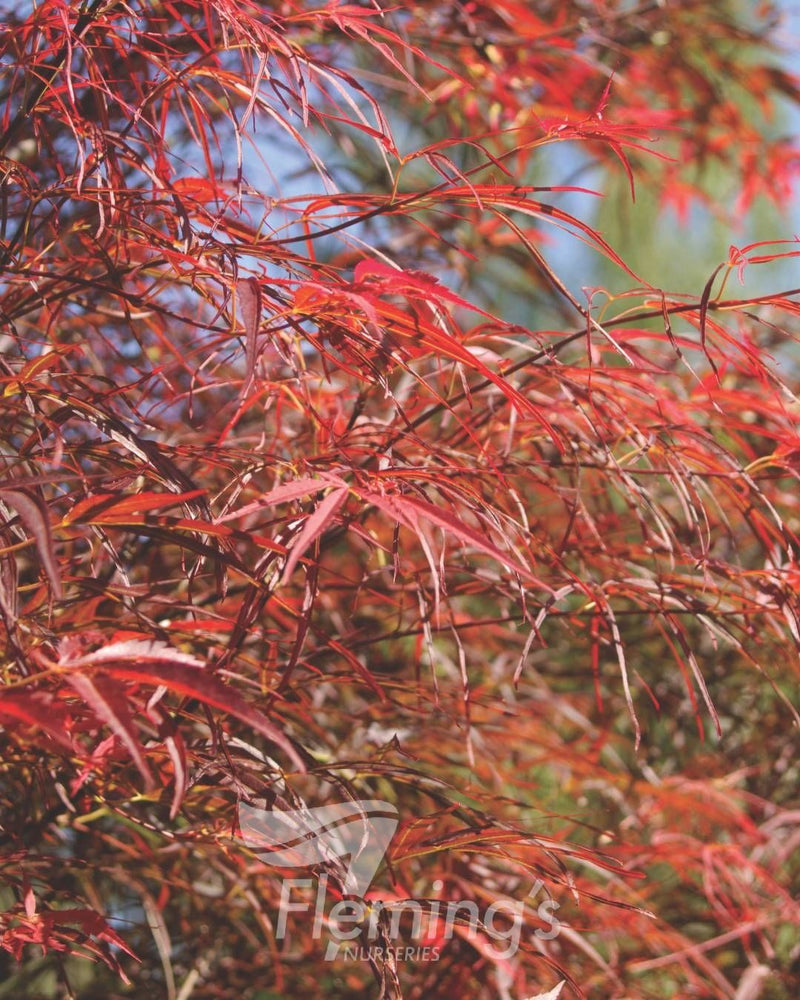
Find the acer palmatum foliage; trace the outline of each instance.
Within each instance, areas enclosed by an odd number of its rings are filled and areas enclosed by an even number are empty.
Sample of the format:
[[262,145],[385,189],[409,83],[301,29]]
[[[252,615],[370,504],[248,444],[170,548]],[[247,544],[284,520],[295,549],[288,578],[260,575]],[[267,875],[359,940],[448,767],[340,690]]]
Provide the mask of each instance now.
[[[594,163],[593,179],[621,171],[690,218],[695,201],[734,217],[762,194],[786,204],[799,154],[769,118],[799,90],[769,47],[782,31],[778,7],[713,3],[425,3],[401,5],[48,0],[3,10],[2,61],[0,614],[5,641],[0,688],[4,995],[132,996],[148,987],[168,997],[551,996],[631,997],[791,995],[798,968],[797,850],[798,436],[796,287],[751,297],[737,280],[799,255],[791,232],[732,250],[713,275],[690,275],[686,294],[643,284],[590,222],[563,207],[577,163]],[[535,884],[558,906],[559,934],[542,938],[541,910],[526,906],[519,951],[499,958],[486,927],[440,939],[438,962],[328,962],[306,914],[292,914],[285,938],[274,933],[283,877],[233,836],[240,799],[294,810],[354,799],[391,802],[402,820],[372,891],[381,900],[525,901]],[[613,294],[561,275],[548,263],[567,235],[614,264],[630,290]],[[726,177],[736,202],[715,204],[702,172]]]

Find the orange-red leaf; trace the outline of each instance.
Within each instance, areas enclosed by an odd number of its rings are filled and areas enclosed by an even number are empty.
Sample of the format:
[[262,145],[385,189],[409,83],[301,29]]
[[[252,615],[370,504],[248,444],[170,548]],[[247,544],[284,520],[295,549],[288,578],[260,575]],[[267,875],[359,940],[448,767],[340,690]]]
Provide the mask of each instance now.
[[0,716],[17,720],[28,726],[42,730],[60,745],[70,751],[74,749],[64,725],[64,712],[54,704],[51,696],[42,692],[7,693],[0,689]]
[[72,686],[100,720],[107,724],[128,750],[144,780],[146,789],[150,792],[155,786],[154,779],[144,757],[136,728],[129,709],[125,689],[110,678],[101,674],[90,675],[71,671],[67,676],[68,683]]
[[109,645],[84,656],[61,660],[59,665],[82,670],[93,667],[101,669],[114,677],[155,685],[162,685],[178,693],[189,696],[237,717],[283,750],[299,770],[305,770],[304,762],[290,741],[266,716],[208,670],[202,662],[189,655],[172,649],[163,643],[131,640]]
[[181,493],[167,493],[147,492],[123,496],[108,493],[96,494],[76,503],[61,523],[113,523],[117,520],[130,518],[131,515],[140,514],[153,510],[170,507],[196,498],[205,494],[206,490],[199,489]]
[[309,516],[300,532],[290,547],[289,554],[282,577],[282,582],[286,582],[289,578],[303,553],[331,522],[347,497],[348,490],[346,486],[331,491],[319,504],[313,513]]
[[35,545],[55,598],[60,599],[62,595],[61,581],[56,560],[48,509],[44,503],[30,491],[3,487],[0,491],[0,500],[5,502],[15,509],[26,529],[34,539]]

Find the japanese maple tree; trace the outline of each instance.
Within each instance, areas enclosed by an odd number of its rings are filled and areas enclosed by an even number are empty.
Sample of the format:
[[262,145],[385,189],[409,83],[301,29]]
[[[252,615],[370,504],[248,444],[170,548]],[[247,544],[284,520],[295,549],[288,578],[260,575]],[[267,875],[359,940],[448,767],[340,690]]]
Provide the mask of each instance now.
[[[780,53],[788,43],[780,5],[699,0],[361,3],[204,0],[40,0],[2,7],[0,106],[0,725],[0,997],[166,997],[170,1000],[557,996],[771,1000],[794,997],[800,974],[798,703],[800,459],[797,347],[800,281],[781,284],[800,254],[788,217],[769,240],[749,240],[736,222],[767,199],[786,209],[800,156],[786,123],[800,92]],[[236,827],[240,802],[297,811],[341,802],[384,801],[401,821],[371,888],[372,900],[415,900],[429,917],[443,901],[527,901],[518,950],[499,956],[487,926],[426,930],[438,961],[330,961],[307,913],[291,913],[285,935],[275,929],[285,869],[264,863]],[[733,246],[713,273],[691,273],[679,291],[643,280],[595,225],[590,202],[618,179],[661,200],[660,224],[698,240],[705,213],[727,220]],[[613,271],[614,285],[599,285],[593,259]]]

